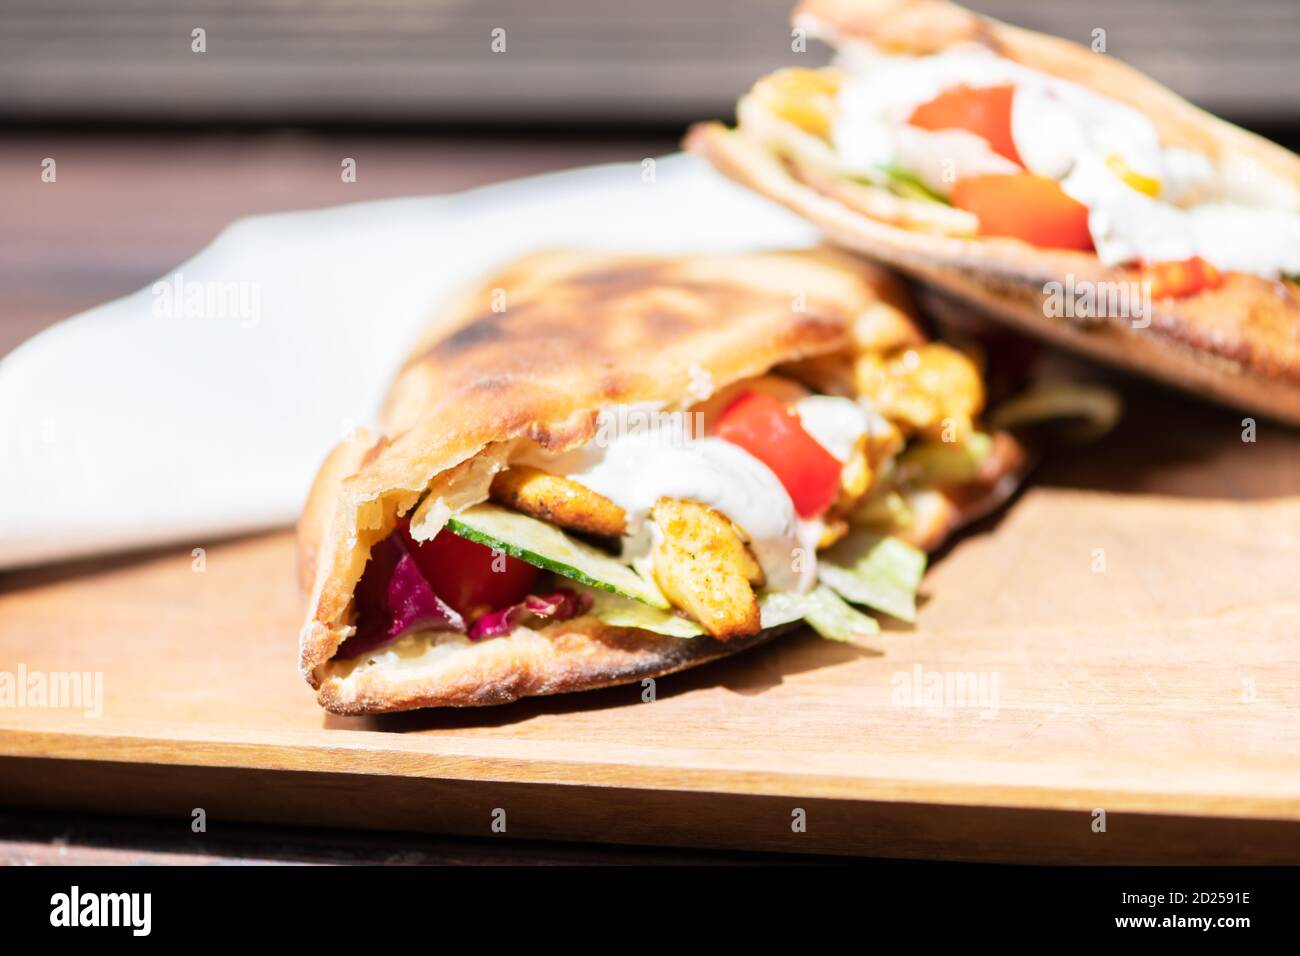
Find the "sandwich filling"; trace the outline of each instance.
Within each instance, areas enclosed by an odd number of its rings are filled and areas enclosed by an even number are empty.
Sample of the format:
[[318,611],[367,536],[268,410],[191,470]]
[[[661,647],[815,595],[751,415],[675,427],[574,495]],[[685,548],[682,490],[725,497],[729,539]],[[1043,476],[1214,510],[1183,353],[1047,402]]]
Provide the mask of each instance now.
[[802,176],[884,188],[901,198],[931,205],[899,225],[955,236],[1015,238],[1039,247],[1094,252],[1105,266],[1144,268],[1155,297],[1188,295],[1221,285],[1223,272],[1249,273],[1272,279],[1300,277],[1300,197],[1293,185],[1261,169],[1235,166],[1190,148],[1163,144],[1152,121],[1140,111],[1071,82],[1028,68],[975,44],[923,56],[889,54],[848,43],[831,69],[782,71],[759,82],[738,108],[740,127],[791,161]]
[[335,655],[342,660],[422,654],[588,615],[606,624],[684,638],[707,636],[724,642],[802,619],[825,637],[848,641],[876,632],[880,625],[864,609],[911,621],[926,555],[910,541],[910,494],[971,482],[990,453],[994,440],[974,426],[985,399],[980,373],[971,358],[947,345],[920,341],[845,361],[835,377],[814,365],[747,379],[686,408],[618,405],[601,410],[593,439],[578,448],[555,454],[525,439],[516,440],[451,506],[429,491],[373,549],[354,595],[348,636]]

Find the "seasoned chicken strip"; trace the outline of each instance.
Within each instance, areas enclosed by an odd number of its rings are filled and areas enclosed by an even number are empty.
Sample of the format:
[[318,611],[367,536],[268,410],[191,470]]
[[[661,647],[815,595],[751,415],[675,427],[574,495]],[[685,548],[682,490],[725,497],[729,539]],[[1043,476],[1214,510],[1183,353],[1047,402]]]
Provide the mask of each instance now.
[[[938,440],[950,441],[963,440],[972,430],[972,419],[984,407],[984,389],[978,368],[970,359],[955,349],[943,343],[930,343],[922,346],[904,349],[887,357],[872,353],[859,356],[855,369],[858,394],[869,400],[887,419]],[[953,434],[944,434],[950,427]]]
[[752,584],[763,581],[761,569],[734,526],[713,508],[694,502],[661,497],[651,512],[662,537],[653,550],[653,573],[657,584],[671,602],[691,614],[711,636],[720,640],[757,633],[761,629],[759,606]]
[[606,536],[622,536],[626,529],[626,515],[622,508],[603,496],[570,479],[524,465],[515,465],[493,477],[489,492],[490,498],[494,501],[562,528]]

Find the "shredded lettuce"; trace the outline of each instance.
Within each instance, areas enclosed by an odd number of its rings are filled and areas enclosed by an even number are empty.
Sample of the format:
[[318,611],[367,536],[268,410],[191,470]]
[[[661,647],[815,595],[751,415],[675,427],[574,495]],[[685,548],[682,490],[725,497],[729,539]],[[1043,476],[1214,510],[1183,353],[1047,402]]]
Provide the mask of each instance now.
[[[879,633],[879,625],[875,620],[852,607],[827,586],[819,586],[809,593],[783,592],[764,592],[760,594],[761,625],[766,629],[803,620],[824,638],[851,643],[858,637]],[[667,636],[692,639],[705,633],[699,624],[683,616],[651,607],[643,603],[583,585],[574,587],[580,595],[592,601],[587,613],[610,626],[638,628]]]
[[794,592],[778,591],[764,591],[759,594],[761,625],[764,629],[785,625],[802,619],[804,615],[803,595]]
[[609,626],[637,628],[668,636],[683,638],[692,638],[705,634],[703,628],[694,621],[668,610],[659,609],[645,603],[582,584],[576,584],[575,589],[582,597],[590,599],[591,605],[587,613]]
[[920,441],[909,446],[900,456],[897,463],[900,480],[921,487],[936,487],[965,484],[975,479],[993,447],[992,437],[984,433],[975,431],[964,443],[929,441]]
[[879,485],[852,516],[849,522],[856,526],[868,526],[882,533],[887,533],[907,528],[911,525],[913,518],[910,507],[902,494],[886,485]]
[[822,637],[840,642],[859,643],[861,638],[878,633],[880,629],[877,621],[852,607],[828,587],[821,585],[807,593],[785,592],[764,592],[759,599],[763,627],[773,627],[802,619]]
[[880,167],[888,182],[888,188],[897,195],[907,199],[926,200],[940,203],[946,205],[950,205],[947,199],[932,190],[912,172],[896,164],[891,163]]
[[[759,593],[761,626],[765,629],[803,621],[824,638],[847,643],[859,643],[861,638],[879,633],[880,627],[876,620],[856,609],[831,587],[821,584],[809,592],[767,591]],[[672,637],[693,638],[707,633],[698,623],[684,616],[652,607],[643,603],[581,584],[576,584],[573,589],[585,600],[592,602],[586,613],[611,626],[637,628]]]
[[907,622],[914,622],[916,615],[916,594],[926,567],[927,558],[925,553],[893,537],[878,535],[861,528],[853,530],[818,559],[818,575],[821,582],[849,602],[866,606]]

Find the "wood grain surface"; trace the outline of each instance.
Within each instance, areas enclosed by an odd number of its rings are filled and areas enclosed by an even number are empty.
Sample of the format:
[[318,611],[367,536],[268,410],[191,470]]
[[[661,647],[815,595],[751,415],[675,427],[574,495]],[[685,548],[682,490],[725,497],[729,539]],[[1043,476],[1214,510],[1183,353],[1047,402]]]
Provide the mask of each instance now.
[[[495,810],[504,810],[508,836],[924,858],[1088,862],[1300,862],[1300,595],[1295,582],[1300,542],[1300,434],[1262,423],[1254,442],[1243,442],[1240,415],[1129,385],[1130,414],[1120,430],[1095,447],[1060,451],[1005,513],[973,530],[934,563],[916,629],[886,629],[877,656],[801,634],[723,662],[658,681],[656,701],[643,704],[639,685],[482,710],[428,712],[381,718],[337,718],[322,713],[295,668],[298,611],[288,533],[221,543],[199,540],[169,551],[10,574],[0,578],[0,671],[102,673],[102,716],[46,707],[0,708],[0,801],[9,806],[140,814],[184,821],[199,806],[215,819],[433,831],[491,838]],[[985,696],[929,703],[905,685],[983,674]],[[204,571],[194,570],[194,547],[205,548]],[[807,831],[791,828],[802,809]]]

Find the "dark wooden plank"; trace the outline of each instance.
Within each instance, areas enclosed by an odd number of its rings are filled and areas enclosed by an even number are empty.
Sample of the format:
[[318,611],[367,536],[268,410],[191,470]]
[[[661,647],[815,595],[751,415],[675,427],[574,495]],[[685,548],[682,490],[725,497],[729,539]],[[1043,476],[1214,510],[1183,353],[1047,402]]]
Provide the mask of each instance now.
[[215,819],[204,833],[193,832],[189,819],[179,820],[62,813],[0,811],[0,866],[29,865],[80,866],[254,864],[297,865],[345,865],[368,864],[401,865],[787,865],[841,863],[842,859],[789,854],[700,851],[640,846],[609,846],[499,838],[468,838],[412,833],[260,826]]
[[[798,799],[809,823],[805,833],[791,829],[790,798],[371,775],[0,757],[0,808],[33,807],[62,814],[91,807],[102,813],[151,816],[183,835],[194,807],[204,807],[212,835],[253,823],[453,834],[495,863],[512,858],[531,863],[537,855],[521,843],[499,857],[485,851],[494,808],[505,809],[509,838],[548,842],[591,839],[621,847],[632,845],[793,854],[1009,863],[1198,865],[1291,864],[1300,858],[1300,824],[1295,821],[1109,812],[1104,833],[1093,832],[1089,812],[845,799]],[[375,835],[371,852],[404,838]],[[170,842],[203,853],[204,840],[179,843]]]
[[[218,118],[276,122],[346,120],[649,120],[681,122],[704,115],[729,115],[736,96],[759,75],[783,64],[819,62],[826,54],[816,48],[801,56],[791,52],[787,17],[794,0],[664,0],[654,3],[609,3],[598,0],[477,0],[374,0],[363,5],[331,0],[289,4],[242,0],[206,0],[181,4],[160,0],[11,0],[0,9],[0,115],[39,120],[107,116],[195,121]],[[1108,52],[1136,64],[1203,106],[1240,118],[1276,120],[1300,116],[1294,93],[1293,41],[1300,32],[1300,5],[1288,0],[1091,0],[972,0],[971,7],[1005,20],[1088,43],[1095,28],[1106,30]],[[207,30],[207,52],[192,53],[190,35],[195,26]],[[506,52],[491,52],[491,30],[506,29]]]

